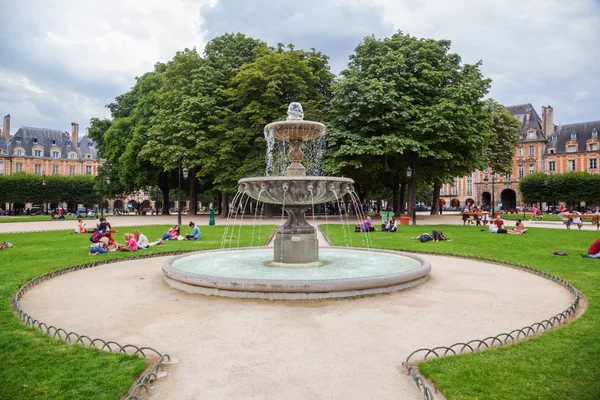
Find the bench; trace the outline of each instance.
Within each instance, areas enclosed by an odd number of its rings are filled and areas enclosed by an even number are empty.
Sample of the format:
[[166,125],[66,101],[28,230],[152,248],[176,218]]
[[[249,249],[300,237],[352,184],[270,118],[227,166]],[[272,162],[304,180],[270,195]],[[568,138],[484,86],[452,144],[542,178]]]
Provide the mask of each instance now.
[[[573,218],[578,217],[582,219],[582,223],[589,219],[592,225],[596,224],[597,230],[597,231],[600,230],[600,214],[573,214],[563,213],[562,215],[561,213],[561,218],[564,222],[564,219]],[[565,217],[567,218],[562,218]]]

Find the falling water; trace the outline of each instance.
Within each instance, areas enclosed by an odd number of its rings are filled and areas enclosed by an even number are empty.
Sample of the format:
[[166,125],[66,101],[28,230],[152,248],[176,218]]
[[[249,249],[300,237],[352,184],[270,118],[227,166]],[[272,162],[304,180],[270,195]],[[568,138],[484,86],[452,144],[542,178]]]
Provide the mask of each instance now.
[[[237,216],[239,212],[239,206],[243,201],[245,195],[246,197],[246,192],[243,192],[238,198],[237,204],[234,202],[232,205],[235,209],[233,220],[233,226],[231,230],[231,234],[229,238],[229,249],[231,249],[233,241],[233,238],[235,230],[237,220]],[[240,224],[241,225],[241,221]]]
[[224,249],[228,232],[230,225],[231,217],[233,213],[236,202],[241,193],[239,190],[235,195],[232,201],[232,207],[230,207],[224,231],[222,238],[221,245],[221,249]]
[[367,247],[367,248],[371,249],[372,247],[368,233],[362,230],[362,223],[366,218],[366,217],[362,209],[362,205],[358,196],[355,191],[349,191],[351,198],[355,203],[355,208],[357,211],[357,216],[358,222],[361,227],[361,234],[363,243],[363,247]]
[[[282,209],[281,222],[282,226],[285,222],[285,203],[288,186],[284,184],[283,188],[284,192],[283,193]],[[283,262],[284,242],[284,240],[280,240],[281,245],[280,250],[280,262]]]
[[318,259],[318,242],[317,233],[316,231],[318,228],[316,224],[315,217],[315,212],[314,197],[313,188],[311,184],[309,187],[308,185],[308,189],[311,195],[311,205],[312,215],[313,225],[315,229],[315,236],[314,234],[315,240],[315,249],[316,257],[314,258]]
[[[264,190],[261,188],[257,197],[257,199],[254,216],[252,230],[252,235],[251,242],[250,246],[252,247],[254,245],[254,241],[256,224],[257,216],[259,208],[260,202],[260,197]],[[264,202],[263,204],[263,209],[264,207]],[[260,237],[260,232],[259,234],[259,239]]]
[[267,145],[266,156],[266,163],[265,176],[269,176],[273,174],[274,163],[273,156],[273,152],[275,141],[274,135],[272,131],[265,129],[264,134]]
[[242,208],[242,218],[241,216],[242,221],[240,221],[238,233],[237,242],[237,246],[239,249],[240,245],[240,242],[241,234],[243,223],[243,219],[245,212],[247,204],[250,198],[250,196],[248,196],[246,197],[246,201],[244,204]]
[[345,244],[347,248],[349,246],[348,237],[347,228],[344,223],[343,216],[341,212],[341,209],[338,195],[336,191],[332,188],[333,189],[329,189],[334,193],[336,200],[336,202],[338,207],[338,211],[340,214],[340,219],[342,223],[342,229],[344,236]]

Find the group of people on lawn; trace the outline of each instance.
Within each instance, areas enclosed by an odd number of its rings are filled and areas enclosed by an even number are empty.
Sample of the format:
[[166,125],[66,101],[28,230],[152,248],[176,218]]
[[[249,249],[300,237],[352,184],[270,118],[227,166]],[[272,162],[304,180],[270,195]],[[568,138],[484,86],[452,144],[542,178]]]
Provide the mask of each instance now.
[[120,244],[116,242],[112,234],[116,232],[105,218],[100,218],[96,228],[90,231],[86,230],[84,221],[79,219],[74,233],[92,233],[90,240],[92,243],[89,248],[89,255],[105,254],[109,252],[118,251],[136,251],[139,249],[146,249],[153,246],[159,245],[163,245],[165,240],[201,240],[201,234],[200,230],[193,221],[189,223],[189,227],[192,228],[192,232],[184,236],[180,236],[180,229],[179,225],[174,226],[160,238],[151,243],[146,236],[138,230],[134,230],[130,233],[123,234],[124,243]]

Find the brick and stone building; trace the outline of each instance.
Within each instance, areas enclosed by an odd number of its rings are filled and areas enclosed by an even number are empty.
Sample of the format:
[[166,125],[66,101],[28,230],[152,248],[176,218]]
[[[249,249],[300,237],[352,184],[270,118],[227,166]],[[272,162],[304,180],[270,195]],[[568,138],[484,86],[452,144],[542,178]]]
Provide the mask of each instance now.
[[[455,178],[453,183],[444,185],[441,190],[441,197],[447,205],[460,206],[473,203],[488,207],[494,202],[503,209],[510,210],[522,205],[518,188],[519,179],[533,172],[560,173],[571,171],[581,171],[597,173],[600,156],[600,146],[598,136],[600,129],[600,121],[594,121],[556,126],[553,120],[553,110],[552,106],[542,107],[541,119],[531,104],[523,104],[505,107],[521,124],[521,137],[513,158],[513,171],[505,175],[495,174],[490,170],[473,172],[470,176]],[[496,197],[492,200],[492,191]]]

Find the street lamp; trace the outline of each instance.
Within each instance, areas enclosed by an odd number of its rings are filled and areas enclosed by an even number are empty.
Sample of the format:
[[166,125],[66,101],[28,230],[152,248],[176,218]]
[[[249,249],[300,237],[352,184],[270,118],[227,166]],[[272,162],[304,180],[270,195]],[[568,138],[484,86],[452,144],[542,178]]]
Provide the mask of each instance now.
[[177,204],[178,212],[178,225],[181,225],[181,176],[183,172],[184,179],[187,179],[189,172],[188,168],[181,169],[181,155],[179,156],[178,167],[178,206]]
[[416,165],[414,170],[409,165],[405,173],[410,180],[411,189],[410,191],[411,195],[409,201],[409,208],[411,215],[412,225],[416,225],[416,211],[415,207],[416,203]]
[[48,213],[47,206],[45,196],[46,198],[46,178],[45,180],[46,175],[44,172],[42,175],[42,184],[44,188],[44,197],[43,201],[45,206],[46,212],[47,215]]
[[[103,216],[103,205],[104,201],[103,194],[104,194],[102,189],[101,192],[100,212],[102,218]],[[110,177],[106,177],[105,181],[108,187],[109,184],[110,186],[110,181],[111,181]]]
[[[492,184],[491,203],[491,215],[493,219],[495,216],[495,203],[494,205],[495,199],[495,174],[492,169],[491,171],[492,179]],[[489,173],[484,176],[484,181],[487,182],[489,178],[488,177]]]

